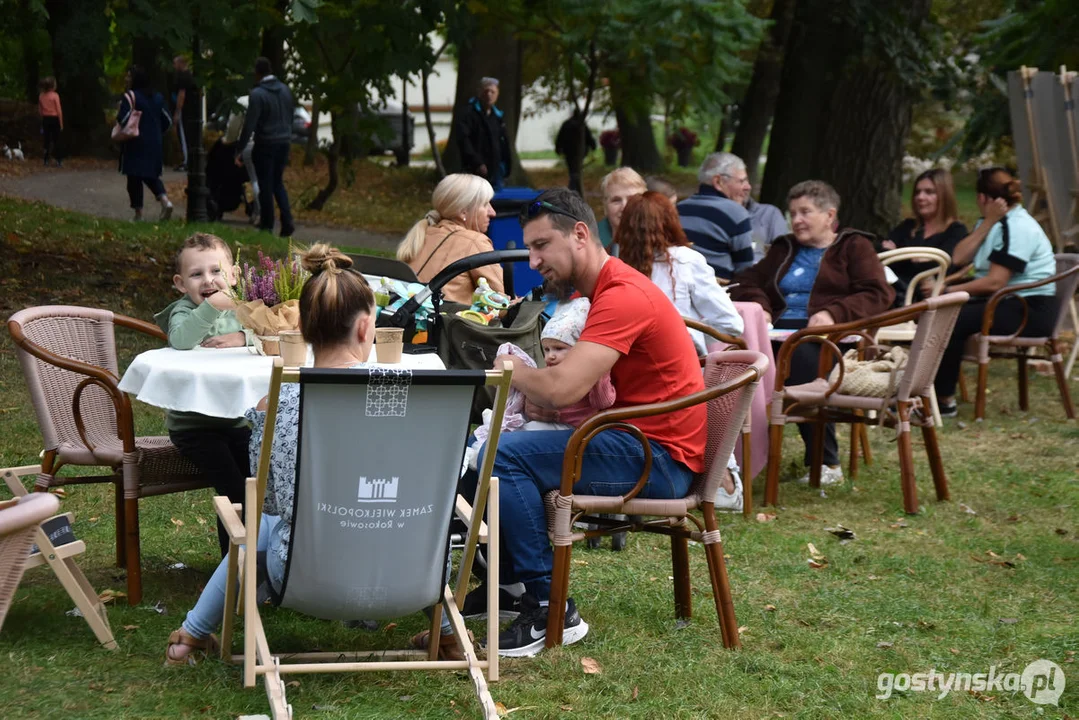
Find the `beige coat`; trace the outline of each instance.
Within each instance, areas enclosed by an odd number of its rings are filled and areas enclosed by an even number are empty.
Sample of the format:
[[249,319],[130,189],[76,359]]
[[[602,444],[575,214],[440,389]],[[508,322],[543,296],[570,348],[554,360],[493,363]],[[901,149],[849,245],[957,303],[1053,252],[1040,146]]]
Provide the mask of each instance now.
[[[459,224],[444,219],[437,224],[427,228],[425,242],[417,257],[408,263],[416,273],[421,282],[426,283],[436,276],[443,268],[464,257],[494,250],[489,238],[482,234],[465,228]],[[471,305],[473,293],[481,277],[485,277],[493,291],[504,292],[502,269],[500,265],[489,265],[463,273],[447,282],[442,290],[445,300]]]

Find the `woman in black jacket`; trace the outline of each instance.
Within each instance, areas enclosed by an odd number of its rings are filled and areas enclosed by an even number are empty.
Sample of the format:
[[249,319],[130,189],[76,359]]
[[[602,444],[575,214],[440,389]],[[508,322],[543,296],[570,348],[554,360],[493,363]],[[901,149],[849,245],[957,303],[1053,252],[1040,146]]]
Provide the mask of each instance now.
[[125,126],[132,111],[132,97],[134,101],[134,109],[141,112],[138,128],[138,136],[123,141],[119,171],[127,177],[127,189],[136,222],[141,220],[144,200],[143,184],[150,189],[161,206],[160,220],[167,220],[171,215],[173,208],[161,179],[163,165],[162,137],[171,128],[172,120],[164,104],[162,94],[152,91],[146,71],[138,66],[132,66],[127,77],[128,90],[122,99],[117,117],[117,125]]

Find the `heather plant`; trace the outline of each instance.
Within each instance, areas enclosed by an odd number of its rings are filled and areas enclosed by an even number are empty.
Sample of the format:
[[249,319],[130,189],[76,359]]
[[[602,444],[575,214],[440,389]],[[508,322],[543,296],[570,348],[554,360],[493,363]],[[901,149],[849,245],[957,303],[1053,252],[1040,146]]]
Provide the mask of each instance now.
[[247,302],[262,300],[265,305],[271,307],[289,300],[298,300],[304,283],[310,274],[301,267],[294,254],[290,252],[292,259],[288,261],[276,260],[258,250],[258,260],[255,264],[243,263],[238,277],[237,288],[237,298]]

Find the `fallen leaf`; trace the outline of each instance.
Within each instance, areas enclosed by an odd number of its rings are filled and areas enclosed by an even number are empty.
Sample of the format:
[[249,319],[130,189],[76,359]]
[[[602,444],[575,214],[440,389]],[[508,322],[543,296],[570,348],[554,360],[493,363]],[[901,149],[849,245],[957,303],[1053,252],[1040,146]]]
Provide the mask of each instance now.
[[49,492],[61,498],[66,498],[68,493],[64,488],[60,487],[50,488]]
[[909,527],[908,523],[900,519],[888,526],[892,529],[901,529]]
[[741,635],[745,633],[749,630],[748,626],[740,626],[738,629],[738,635]]
[[110,589],[106,589],[98,595],[99,599],[103,604],[108,603],[117,598],[122,598],[126,597],[126,593]]
[[1019,619],[1015,618],[1000,618],[1000,623],[1005,624],[1017,624]]
[[87,520],[90,522],[97,522],[100,518],[97,516],[93,517],[91,517]]
[[301,685],[300,681],[294,680],[286,683],[286,687],[297,688]]
[[959,649],[953,647],[948,650],[954,655],[959,655],[960,653]]
[[1062,536],[1066,536],[1068,533],[1068,531],[1062,528],[1058,528],[1054,530],[1056,534]]
[[821,569],[827,567],[827,562],[818,562],[812,559],[807,559],[807,562],[810,568],[817,569]]
[[581,565],[585,566],[588,565],[588,562],[584,560],[575,559],[574,558],[573,563],[577,565]]
[[386,625],[383,629],[384,632],[390,632],[396,628],[398,623],[392,622]]
[[638,686],[634,686],[631,696],[631,700],[635,701],[636,700],[638,699],[639,692],[639,688]]
[[573,710],[573,707],[569,705],[561,705],[560,708],[562,711],[569,712]]
[[140,628],[139,627],[139,625],[123,625],[122,628],[127,631],[129,631]]
[[201,525],[205,525],[207,521],[206,520],[205,518],[201,517],[197,517],[197,522]]
[[813,515],[805,514],[803,514],[803,517],[808,520],[814,521],[819,520],[819,518]]
[[813,543],[808,543],[807,546],[811,555],[816,558],[821,555],[818,550]]
[[776,606],[771,604],[768,604],[764,606],[764,610],[767,612],[772,612],[776,611]]
[[603,670],[599,663],[595,659],[588,657],[581,658],[581,664],[585,674],[602,674]]
[[495,705],[498,717],[505,717],[515,712],[522,710],[532,709],[535,706],[523,706],[507,709],[505,705],[500,702],[496,702]]
[[856,535],[855,532],[841,525],[823,528],[828,532],[834,535],[841,540],[845,540],[847,541],[856,539]]
[[871,581],[876,581],[882,579],[879,577],[871,574],[867,576],[867,579]]
[[761,523],[774,521],[777,516],[771,513],[757,513],[755,517],[757,522],[761,522]]
[[894,643],[887,641],[883,641],[877,643],[876,647],[880,649],[889,649],[893,647]]
[[182,520],[175,518],[171,518],[171,522],[178,528],[184,525],[184,523]]
[[967,514],[972,515],[977,515],[978,513],[965,503],[960,503],[959,506],[960,509]]
[[1014,523],[1019,521],[1020,517],[1019,515],[1014,515],[1014,514],[1005,519],[1007,522]]

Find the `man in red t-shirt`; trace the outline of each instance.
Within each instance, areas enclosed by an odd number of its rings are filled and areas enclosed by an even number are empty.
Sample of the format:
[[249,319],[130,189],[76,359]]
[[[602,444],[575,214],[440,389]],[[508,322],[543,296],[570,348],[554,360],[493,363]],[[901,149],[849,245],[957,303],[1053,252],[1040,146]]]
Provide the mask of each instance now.
[[[591,300],[591,309],[579,341],[556,367],[529,369],[509,355],[495,360],[514,362],[513,386],[527,397],[531,415],[575,404],[609,371],[617,395],[614,408],[679,399],[705,388],[695,348],[674,305],[649,278],[607,254],[601,243],[592,209],[575,193],[567,189],[549,189],[523,212],[524,242],[530,253],[530,265],[549,281],[567,283]],[[502,487],[500,509],[504,532],[502,539],[511,579],[525,584],[520,616],[499,637],[499,654],[530,657],[544,647],[553,557],[547,533],[543,496],[560,485],[563,456],[571,430],[502,434],[493,467]],[[682,498],[703,466],[706,437],[706,409],[704,404],[660,416],[630,420],[649,438],[653,459],[651,474],[639,497]],[[594,438],[583,453],[582,478],[573,489],[579,494],[620,495],[633,489],[643,468],[643,449],[638,439],[626,432],[608,429]],[[563,637],[564,645],[585,637],[588,627],[569,598]]]

